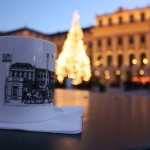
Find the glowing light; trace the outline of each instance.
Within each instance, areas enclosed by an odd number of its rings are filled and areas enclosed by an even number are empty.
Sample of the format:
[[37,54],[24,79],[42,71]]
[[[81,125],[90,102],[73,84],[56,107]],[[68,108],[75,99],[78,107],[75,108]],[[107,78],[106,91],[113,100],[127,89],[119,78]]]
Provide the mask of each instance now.
[[104,73],[106,74],[104,75],[109,75],[109,71],[107,70],[106,69]]
[[144,75],[144,70],[141,69],[140,71],[139,69],[139,73],[140,75]]
[[107,80],[110,79],[110,75],[105,75],[105,77]]
[[132,62],[134,65],[137,64],[137,60],[135,59],[133,59]]
[[147,64],[148,63],[148,59],[144,58],[143,61],[144,64]]
[[99,66],[101,64],[100,61],[97,60],[95,63],[96,66]]
[[105,75],[105,79],[108,79],[106,80],[110,79],[110,75],[109,70],[105,70],[104,73]]
[[97,76],[99,75],[99,71],[97,70],[93,73]]
[[133,77],[132,80],[132,82],[136,82],[139,83],[139,82],[143,84],[148,83],[149,82],[150,84],[150,77]]
[[86,54],[86,47],[83,42],[83,38],[84,38],[83,32],[79,24],[79,21],[80,17],[77,11],[75,11],[73,17],[72,26],[70,30],[67,35],[67,38],[64,43],[62,52],[60,54],[56,62],[56,72],[57,78],[59,82],[63,82],[64,78],[67,77],[71,78],[72,80],[72,84],[76,85],[82,83],[83,79],[84,81],[88,81],[90,79],[91,75],[90,60],[88,56]]
[[121,74],[120,70],[116,70],[116,75],[120,75]]

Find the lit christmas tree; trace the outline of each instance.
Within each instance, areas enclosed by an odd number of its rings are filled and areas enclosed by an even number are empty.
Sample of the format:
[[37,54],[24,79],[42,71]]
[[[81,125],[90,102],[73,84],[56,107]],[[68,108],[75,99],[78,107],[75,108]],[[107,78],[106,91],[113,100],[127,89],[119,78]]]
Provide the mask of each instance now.
[[83,40],[84,36],[81,28],[79,24],[79,21],[80,17],[77,11],[75,11],[73,16],[72,25],[70,30],[68,34],[67,33],[67,38],[64,43],[62,52],[60,54],[57,61],[56,62],[56,72],[57,78],[60,83],[62,83],[65,77],[71,78],[72,80],[72,84],[77,85],[82,83],[82,81],[89,81],[89,80],[91,76],[90,60],[88,56],[86,54],[86,47],[84,44]]

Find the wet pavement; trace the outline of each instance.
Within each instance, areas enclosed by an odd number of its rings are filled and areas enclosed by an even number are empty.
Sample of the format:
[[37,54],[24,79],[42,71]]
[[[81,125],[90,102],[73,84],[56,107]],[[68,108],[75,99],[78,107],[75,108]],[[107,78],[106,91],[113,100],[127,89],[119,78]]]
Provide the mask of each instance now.
[[117,94],[121,95],[119,94],[126,95],[130,95],[133,96],[131,95],[135,96],[139,96],[150,97],[150,90],[142,89],[135,90],[125,91],[124,89],[118,88],[107,88],[106,93],[113,94]]

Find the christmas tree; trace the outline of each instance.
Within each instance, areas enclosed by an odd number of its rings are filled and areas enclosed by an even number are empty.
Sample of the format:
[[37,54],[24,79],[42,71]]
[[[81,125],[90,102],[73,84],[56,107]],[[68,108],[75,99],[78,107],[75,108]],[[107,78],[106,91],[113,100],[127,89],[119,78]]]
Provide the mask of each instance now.
[[71,78],[72,80],[72,84],[77,85],[82,83],[82,81],[89,81],[89,80],[91,76],[90,60],[88,56],[86,54],[86,46],[85,46],[83,41],[84,35],[79,23],[80,15],[79,17],[78,11],[75,11],[73,17],[71,28],[68,33],[67,36],[67,37],[64,43],[62,52],[60,54],[56,62],[56,72],[57,78],[60,83],[62,83],[65,77]]

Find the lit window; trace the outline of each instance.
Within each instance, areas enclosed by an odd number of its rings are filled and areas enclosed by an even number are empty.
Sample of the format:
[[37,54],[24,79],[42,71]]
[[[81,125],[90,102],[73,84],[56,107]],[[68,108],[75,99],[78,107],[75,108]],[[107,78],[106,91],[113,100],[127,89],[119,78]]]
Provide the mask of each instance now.
[[96,61],[95,64],[97,66],[101,66],[103,62],[102,57],[100,56],[98,56]]
[[146,58],[146,54],[144,53],[143,52],[140,56],[141,67],[142,66],[143,66],[147,64],[148,63],[148,59]]
[[130,68],[134,63],[135,57],[132,53],[129,57],[129,64]]

